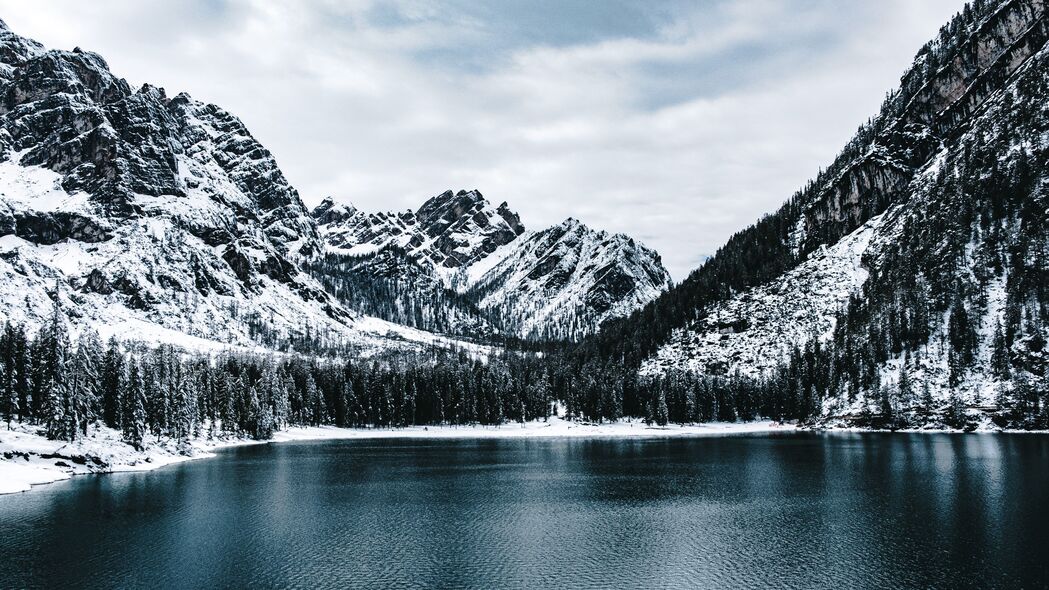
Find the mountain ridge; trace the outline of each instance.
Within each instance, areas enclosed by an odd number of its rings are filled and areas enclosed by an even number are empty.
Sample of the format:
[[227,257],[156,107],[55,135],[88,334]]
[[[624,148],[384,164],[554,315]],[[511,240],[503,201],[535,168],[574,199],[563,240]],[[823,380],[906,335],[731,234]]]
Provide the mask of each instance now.
[[[529,339],[573,339],[596,331],[603,321],[644,303],[669,286],[670,280],[657,254],[627,236],[594,230],[572,217],[538,232],[528,231],[506,202],[493,207],[479,191],[446,191],[425,201],[417,210],[398,213],[365,213],[348,204],[339,205],[327,198],[312,212],[326,241],[329,254],[344,271],[361,278],[389,278],[392,259],[404,255],[428,276],[420,279],[423,292],[446,291],[445,299],[457,299],[476,316],[468,328],[473,332],[482,324],[485,332]],[[450,324],[441,328],[454,331],[458,328]]]
[[768,387],[783,392],[775,414],[889,424],[947,421],[956,426],[976,418],[1010,424],[1035,420],[1045,392],[1042,355],[1044,292],[1025,277],[1044,277],[1044,207],[1038,172],[1045,164],[1044,106],[1048,25],[1042,0],[1007,0],[969,4],[918,55],[876,117],[861,128],[832,164],[777,211],[732,237],[718,253],[675,288],[628,318],[611,324],[583,347],[591,353],[625,358],[652,379],[673,381],[678,372],[741,395]]
[[[269,152],[234,114],[181,93],[170,98],[164,89],[147,83],[136,89],[110,71],[105,59],[92,51],[48,49],[0,24],[0,277],[4,278],[0,316],[32,327],[44,324],[57,304],[78,329],[98,328],[105,334],[139,335],[147,339],[208,347],[226,345],[325,350],[344,347],[457,345],[458,340],[410,327],[457,326],[454,337],[476,339],[501,333],[471,299],[453,289],[451,277],[524,234],[519,218],[504,204],[492,207],[477,190],[437,194],[412,213],[365,215],[346,207],[318,211],[316,220]],[[423,294],[397,315],[409,325],[400,326],[368,317],[376,302],[341,300],[330,278],[318,273],[316,260],[348,243],[364,243],[376,261],[372,271],[384,280],[421,281]],[[357,219],[356,233],[329,232],[333,223]],[[370,287],[369,297],[381,300],[392,295],[389,284]],[[447,317],[435,323],[425,317]],[[412,256],[406,261],[396,248]],[[411,241],[399,240],[412,231]]]

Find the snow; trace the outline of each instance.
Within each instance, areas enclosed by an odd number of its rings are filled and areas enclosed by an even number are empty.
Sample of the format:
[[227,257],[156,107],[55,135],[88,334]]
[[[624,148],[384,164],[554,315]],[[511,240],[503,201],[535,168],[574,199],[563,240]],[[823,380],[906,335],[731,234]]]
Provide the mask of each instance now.
[[0,494],[5,494],[29,491],[32,485],[44,484],[69,478],[72,474],[56,469],[30,464],[22,465],[12,461],[0,461]]
[[439,426],[380,429],[359,429],[328,427],[293,427],[276,433],[271,441],[258,441],[247,439],[196,439],[186,448],[181,449],[172,441],[157,442],[150,436],[143,451],[137,451],[122,441],[119,432],[105,427],[92,427],[89,436],[74,443],[46,440],[36,427],[14,424],[11,430],[0,428],[0,494],[28,491],[33,486],[67,479],[78,474],[151,470],[181,462],[212,457],[217,450],[242,445],[306,441],[388,439],[396,438],[437,439],[631,438],[654,438],[720,436],[796,431],[793,425],[768,422],[734,423],[712,423],[693,425],[648,426],[636,420],[599,424],[568,421],[555,416],[545,422],[511,423],[498,426]]
[[826,338],[833,332],[836,315],[868,279],[869,273],[862,263],[863,255],[896,212],[891,208],[832,245],[816,251],[806,260],[773,282],[750,289],[709,307],[705,318],[693,326],[677,330],[666,344],[642,366],[642,374],[657,374],[672,368],[707,374],[739,373],[756,377],[778,366],[794,346],[802,346],[811,338]]
[[[594,331],[607,319],[626,315],[649,302],[670,286],[670,278],[659,262],[658,255],[625,235],[596,231],[572,218],[559,225],[539,232],[527,233],[502,248],[509,251],[496,260],[482,273],[468,270],[467,276],[484,296],[478,304],[480,308],[501,310],[508,307],[518,323],[514,328],[520,335],[531,336],[551,328],[562,336],[575,337]],[[613,283],[619,281],[618,275],[631,282],[629,291],[617,295],[602,309],[591,303],[591,298],[611,297],[604,282],[607,273],[614,273]]]
[[440,348],[462,350],[481,358],[487,358],[494,352],[491,347],[453,339],[370,316],[362,316],[353,323],[354,328],[364,334],[368,334],[394,341],[398,340],[428,346],[435,346]]
[[25,152],[18,152],[9,155],[8,159],[0,162],[0,201],[4,201],[21,209],[27,209],[42,212],[61,211],[85,211],[89,209],[87,193],[81,192],[70,194],[63,189],[61,184],[62,178],[60,174],[39,166],[23,166],[18,163]]
[[552,417],[547,421],[536,421],[525,423],[509,423],[498,426],[423,426],[383,429],[350,429],[330,427],[312,427],[294,428],[276,433],[274,442],[305,440],[414,438],[425,439],[497,438],[502,439],[537,438],[631,438],[644,437],[653,438],[711,436],[796,431],[794,425],[771,422],[724,423],[708,423],[692,425],[680,425],[674,424],[663,427],[645,425],[643,421],[632,419],[609,423],[596,423],[569,421],[558,417]]
[[[435,226],[425,227],[412,212],[367,214],[356,210],[350,215],[319,226],[327,252],[366,258],[393,244],[404,250],[435,282],[461,293],[479,297],[478,308],[506,316],[506,330],[524,338],[548,332],[563,337],[574,337],[594,331],[605,319],[626,315],[655,298],[670,286],[670,279],[656,253],[624,235],[593,230],[573,218],[543,231],[526,231],[499,245],[508,232],[514,231],[499,211],[479,194],[472,194],[473,206]],[[622,273],[634,286],[627,293],[612,295],[602,279],[618,282],[616,274],[607,278],[608,273]],[[454,244],[452,254],[458,262],[455,266],[444,266],[448,244]]]
[[230,443],[197,440],[183,455],[172,441],[148,443],[144,451],[137,451],[122,441],[119,432],[105,427],[93,427],[89,436],[73,443],[47,440],[36,427],[14,424],[11,430],[0,429],[0,482],[0,494],[25,491],[33,485],[68,479],[71,475],[123,471],[143,471],[186,460],[211,456],[209,451]]

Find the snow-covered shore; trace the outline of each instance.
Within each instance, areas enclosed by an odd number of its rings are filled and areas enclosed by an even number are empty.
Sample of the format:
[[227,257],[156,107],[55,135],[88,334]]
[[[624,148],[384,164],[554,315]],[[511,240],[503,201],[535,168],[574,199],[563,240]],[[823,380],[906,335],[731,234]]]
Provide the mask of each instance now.
[[379,429],[362,429],[327,427],[293,427],[276,433],[273,439],[266,441],[246,439],[197,439],[187,448],[180,449],[174,441],[156,441],[150,436],[144,451],[138,451],[121,440],[119,432],[103,427],[92,427],[89,436],[72,443],[47,440],[36,427],[14,424],[12,431],[0,426],[0,494],[28,491],[32,486],[63,480],[79,474],[151,470],[178,462],[213,457],[216,450],[235,446],[296,441],[363,439],[415,438],[423,439],[587,437],[591,438],[656,437],[687,437],[794,431],[796,427],[770,422],[732,423],[710,423],[697,425],[654,427],[635,420],[601,424],[569,421],[554,417],[546,422],[540,421],[523,424],[505,424],[501,426],[440,426]]

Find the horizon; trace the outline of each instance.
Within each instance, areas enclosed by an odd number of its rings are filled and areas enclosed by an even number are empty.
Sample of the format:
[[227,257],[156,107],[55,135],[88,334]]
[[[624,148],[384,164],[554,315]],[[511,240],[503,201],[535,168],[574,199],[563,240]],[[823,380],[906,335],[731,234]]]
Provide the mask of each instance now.
[[145,82],[216,104],[239,117],[268,149],[310,210],[326,196],[370,212],[412,209],[445,190],[478,190],[493,203],[506,201],[529,229],[540,229],[573,216],[594,229],[627,234],[657,251],[676,283],[682,280],[732,235],[778,207],[832,159],[895,86],[919,48],[964,4],[954,0],[872,7],[857,1],[841,5],[827,1],[670,3],[656,9],[623,1],[612,10],[580,3],[497,9],[464,0],[442,12],[428,2],[317,2],[285,9],[250,2],[201,0],[177,5],[55,2],[30,6],[3,0],[0,15],[14,32],[59,50],[78,46],[104,56],[114,73],[138,87]]

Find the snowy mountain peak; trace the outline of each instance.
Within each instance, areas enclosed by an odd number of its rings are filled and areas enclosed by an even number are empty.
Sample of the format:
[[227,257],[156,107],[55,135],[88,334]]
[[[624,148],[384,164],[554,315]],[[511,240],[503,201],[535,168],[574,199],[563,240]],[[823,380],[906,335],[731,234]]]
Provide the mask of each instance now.
[[338,204],[330,197],[326,197],[318,206],[311,211],[311,216],[318,224],[324,224],[341,223],[351,218],[357,214],[357,210],[350,204]]
[[[604,319],[628,313],[669,287],[669,278],[657,254],[625,236],[594,231],[572,217],[543,231],[527,233],[519,217],[505,202],[494,208],[479,191],[444,192],[429,199],[416,212],[367,214],[357,211],[347,216],[331,214],[338,206],[324,202],[314,213],[330,255],[342,257],[337,274],[386,281],[398,274],[403,278],[401,289],[414,289],[416,299],[436,289],[451,289],[476,316],[470,325],[486,324],[495,331],[531,338],[574,338],[595,331]],[[407,301],[401,307],[418,305]],[[410,262],[396,262],[399,256]]]
[[0,317],[38,326],[49,314],[56,298],[73,324],[124,337],[181,342],[261,343],[281,348],[298,338],[328,337],[330,343],[361,339],[352,313],[342,307],[299,267],[300,260],[321,250],[315,223],[271,155],[233,114],[180,93],[171,99],[162,88],[146,84],[136,91],[113,73],[100,55],[82,50],[50,50],[3,28],[0,38]]
[[[219,107],[146,83],[136,90],[112,72],[102,56],[85,50],[49,50],[4,28],[0,30],[0,289],[0,316],[37,326],[49,313],[54,297],[76,324],[172,340],[190,339],[281,347],[306,339],[340,342],[358,337],[359,312],[397,304],[397,314],[384,315],[413,325],[474,336],[492,333],[570,337],[593,331],[608,314],[626,313],[665,287],[665,272],[649,250],[627,252],[601,234],[574,230],[560,243],[561,254],[534,252],[533,240],[549,233],[530,234],[506,202],[494,206],[477,190],[446,191],[427,200],[415,212],[367,213],[329,198],[309,212],[268,151],[237,117]],[[378,282],[347,297],[320,268]],[[542,290],[497,277],[542,276]],[[559,301],[557,309],[520,305],[530,296]],[[634,272],[630,266],[643,258],[652,272]],[[392,301],[408,288],[416,299]],[[521,255],[517,246],[526,244],[535,257]]]
[[525,231],[517,215],[506,208],[494,209],[478,190],[466,191],[461,190],[453,195],[450,190],[430,199],[417,210],[416,217],[420,228],[424,234],[424,240],[419,246],[429,245],[426,255],[436,266],[448,269],[456,269],[471,265],[511,241]]

